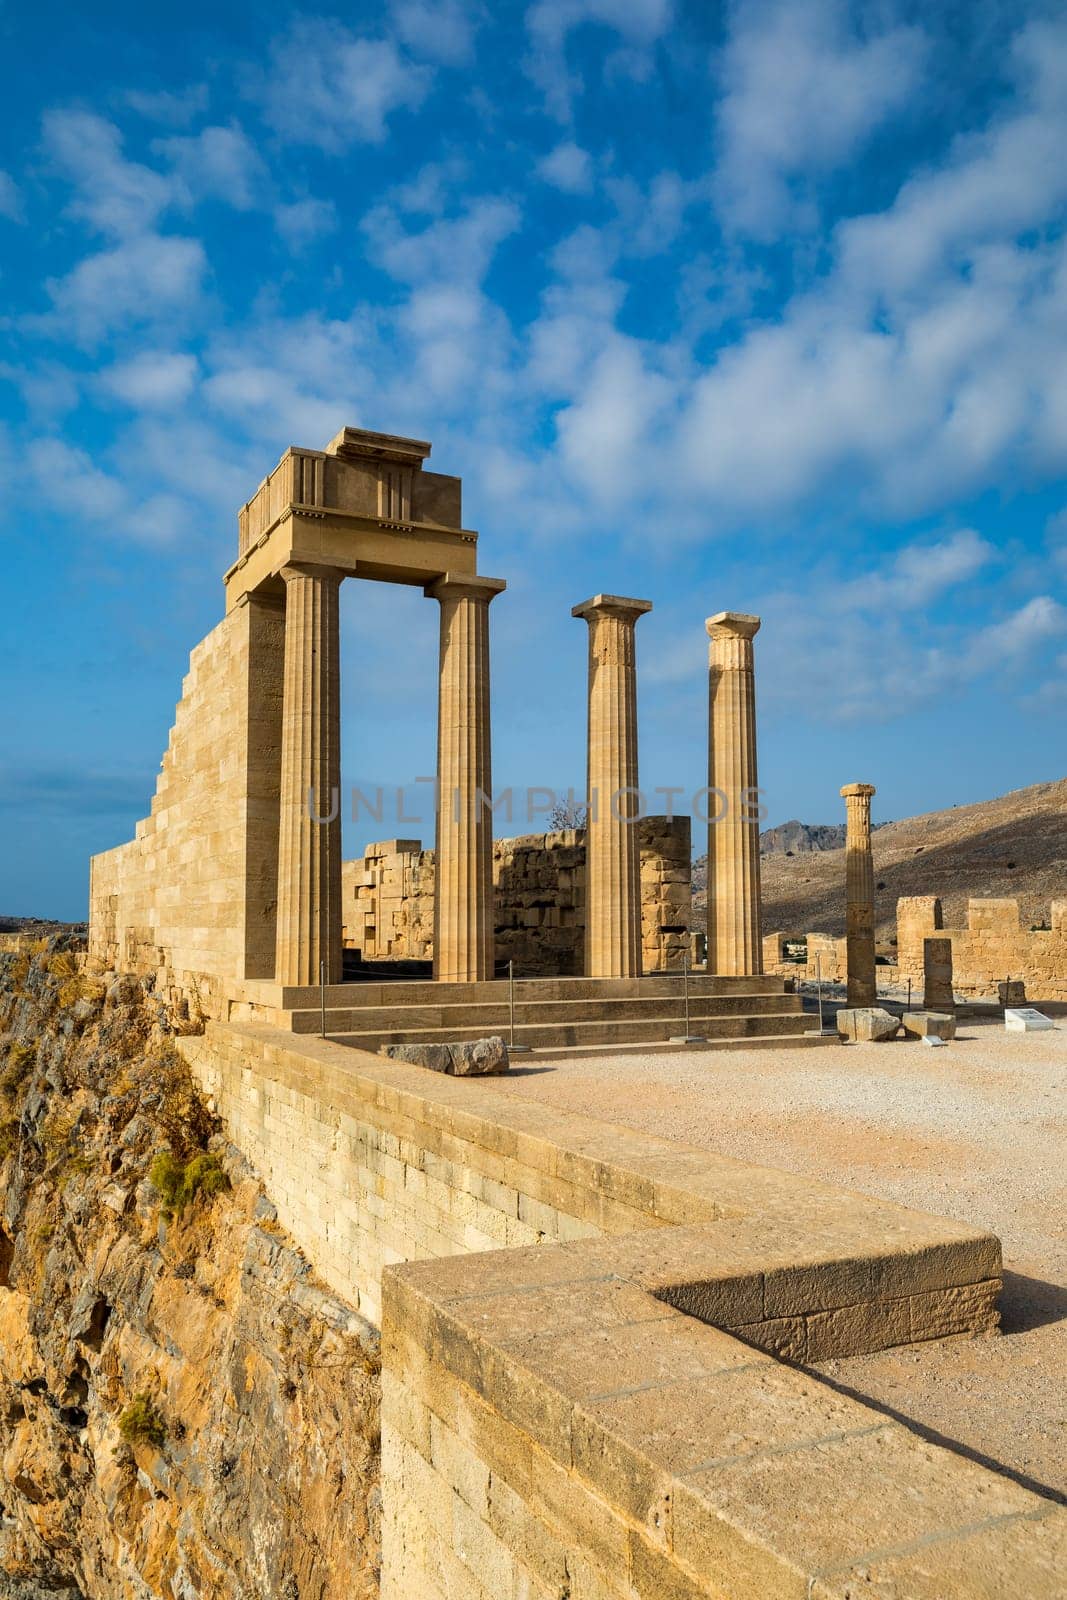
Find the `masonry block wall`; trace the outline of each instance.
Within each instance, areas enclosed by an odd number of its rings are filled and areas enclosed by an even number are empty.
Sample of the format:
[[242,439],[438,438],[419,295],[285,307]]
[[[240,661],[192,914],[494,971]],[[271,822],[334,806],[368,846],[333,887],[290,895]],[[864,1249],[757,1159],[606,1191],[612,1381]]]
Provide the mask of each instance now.
[[206,1034],[177,1041],[242,1151],[261,1174],[287,1226],[328,1284],[382,1329],[383,1600],[633,1600],[759,1600],[795,1592],[842,1600],[870,1581],[894,1592],[971,1600],[990,1593],[1051,1594],[1066,1551],[1067,1513],[1049,1501],[913,1434],[903,1425],[776,1357],[803,1363],[994,1326],[1001,1265],[996,1241],[979,1230],[838,1190],[508,1096],[495,1083],[448,1079],[324,1041],[283,1036],[268,1028],[209,1023]]
[[897,904],[898,967],[901,976],[921,985],[923,976],[923,940],[934,935],[952,941],[953,989],[959,995],[996,1000],[998,984],[1008,978],[1025,981],[1027,997],[1034,1000],[1067,1000],[1067,900],[1052,900],[1048,929],[1026,930],[1020,924],[1019,903],[1012,899],[972,898],[968,903],[967,927],[960,929],[944,928],[941,901],[932,897],[902,897]]
[[278,786],[284,610],[254,595],[233,610],[194,650],[147,818],[137,824],[134,840],[92,858],[90,889],[90,954],[108,966],[144,973],[163,969],[163,991],[197,995],[207,1015],[223,1015],[226,998],[243,979],[273,975],[278,844]]
[[[578,976],[583,972],[585,921],[585,830],[567,830],[495,840],[492,848],[497,962],[514,961],[517,976]],[[433,959],[434,853],[422,850],[419,840],[401,839],[368,845],[363,856],[342,866],[345,944],[361,950],[365,959]],[[648,972],[679,969],[688,950],[691,913],[691,863],[689,818],[645,817],[638,824],[640,845],[643,967]]]

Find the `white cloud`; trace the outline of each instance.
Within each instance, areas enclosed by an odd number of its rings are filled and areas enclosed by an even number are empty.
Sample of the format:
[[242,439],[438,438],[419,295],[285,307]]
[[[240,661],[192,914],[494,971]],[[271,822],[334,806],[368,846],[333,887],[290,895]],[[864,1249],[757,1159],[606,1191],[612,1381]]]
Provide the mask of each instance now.
[[198,300],[207,263],[200,241],[185,237],[148,234],[124,241],[116,247],[84,258],[64,277],[45,283],[54,305],[54,314],[38,321],[45,332],[70,331],[78,340],[90,343],[119,328],[163,321],[188,311]]
[[152,150],[167,161],[194,199],[210,198],[222,200],[238,210],[249,210],[256,204],[266,180],[266,169],[257,151],[242,129],[236,125],[207,127],[195,135],[171,137],[154,141]]
[[553,148],[537,165],[538,175],[548,184],[568,194],[578,195],[590,193],[592,186],[592,163],[589,153],[572,141],[564,141]]
[[1034,598],[1002,620],[984,627],[973,636],[962,663],[962,669],[966,674],[975,675],[1015,662],[1028,656],[1043,643],[1060,636],[1067,630],[1067,610],[1050,596],[1044,595]]
[[275,227],[291,251],[297,252],[335,229],[337,225],[336,208],[332,201],[311,197],[307,197],[298,201],[278,204],[274,210]]
[[21,194],[16,183],[6,171],[0,170],[0,216],[14,222],[20,222],[24,220],[24,213]]
[[965,582],[984,570],[996,556],[995,547],[971,529],[965,529],[932,544],[908,546],[901,550],[887,571],[873,573],[839,584],[827,598],[830,605],[875,612],[885,609],[915,610],[924,608],[948,589]]
[[397,111],[418,107],[430,85],[430,70],[404,56],[393,40],[360,37],[332,19],[298,18],[284,35],[272,43],[270,69],[251,85],[268,125],[283,138],[337,153],[356,142],[379,143],[386,137],[388,119]]
[[458,217],[438,219],[421,231],[406,231],[392,207],[385,205],[375,208],[365,219],[364,228],[372,254],[384,270],[399,281],[413,283],[432,281],[481,283],[500,244],[520,226],[521,214],[517,206],[507,199],[491,196],[472,199]]
[[124,95],[124,103],[147,120],[175,127],[185,126],[206,109],[208,102],[207,85],[195,84],[179,92],[130,90]]
[[481,19],[480,9],[469,6],[461,0],[395,0],[392,9],[393,21],[400,39],[413,54],[430,58],[449,66],[467,65],[473,54],[475,31]]
[[105,369],[100,375],[100,383],[105,391],[137,410],[172,409],[187,400],[193,391],[198,377],[198,364],[195,357],[186,353],[157,350],[144,350],[129,359]]
[[719,64],[724,91],[718,109],[720,152],[713,185],[726,227],[767,238],[799,218],[790,180],[818,176],[856,159],[869,135],[911,99],[919,81],[925,42],[918,28],[897,26],[870,33],[860,33],[844,0],[750,0],[732,7],[729,33]]
[[128,161],[122,153],[122,135],[116,125],[93,113],[76,110],[57,110],[46,113],[43,122],[44,148],[53,165],[75,186],[75,196],[69,211],[100,232],[121,238],[151,228],[175,196],[173,181],[143,164]]
[[580,79],[568,69],[566,55],[569,33],[584,24],[596,24],[620,35],[628,48],[625,63],[616,61],[616,66],[624,66],[630,76],[639,77],[648,51],[670,26],[674,10],[673,0],[536,0],[526,13],[526,27],[531,41],[525,69],[544,95],[546,111],[564,124],[570,120],[572,104],[581,87]]

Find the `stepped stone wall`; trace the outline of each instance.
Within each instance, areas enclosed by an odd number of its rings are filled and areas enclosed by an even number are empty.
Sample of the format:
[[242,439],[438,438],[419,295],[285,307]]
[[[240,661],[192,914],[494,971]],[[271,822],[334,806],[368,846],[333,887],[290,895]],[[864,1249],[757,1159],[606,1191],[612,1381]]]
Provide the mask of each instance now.
[[[584,829],[497,839],[492,847],[497,962],[514,960],[517,976],[575,976],[583,974],[585,925],[586,857]],[[365,959],[433,959],[434,852],[422,850],[420,840],[397,839],[368,845],[362,857],[343,864],[342,887],[346,946],[360,950]],[[689,945],[691,910],[690,819],[651,816],[639,821],[643,964],[646,972],[680,969]]]
[[951,941],[954,991],[959,995],[996,1000],[999,984],[1008,978],[1024,981],[1028,998],[1035,1000],[1067,1001],[1067,900],[1052,901],[1049,929],[1028,930],[1021,927],[1019,901],[1012,899],[970,898],[965,928],[943,928],[942,904],[938,896],[900,898],[897,908],[898,967],[902,978],[923,983],[923,940],[935,936]]
[[936,1448],[891,1418],[799,1369],[804,1363],[995,1326],[1001,1262],[996,1240],[977,1229],[783,1174],[504,1095],[491,1083],[447,1079],[322,1040],[280,1035],[270,1028],[209,1022],[205,1034],[177,1041],[239,1146],[265,1180],[279,1213],[329,1286],[382,1328],[382,1600],[501,1600],[501,1596],[585,1600],[753,1600],[794,1593],[844,1600],[860,1586],[960,1600],[996,1593],[1052,1593],[1067,1550],[1067,1512],[952,1451]]

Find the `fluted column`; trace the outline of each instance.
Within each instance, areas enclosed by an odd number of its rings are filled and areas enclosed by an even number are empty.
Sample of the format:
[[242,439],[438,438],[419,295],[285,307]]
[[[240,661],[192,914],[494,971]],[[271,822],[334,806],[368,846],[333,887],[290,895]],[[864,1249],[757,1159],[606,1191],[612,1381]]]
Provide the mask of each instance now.
[[501,579],[444,576],[425,591],[440,602],[440,652],[434,940],[434,977],[443,982],[477,982],[493,977],[495,945],[492,880],[492,854],[490,682],[488,609],[491,601],[506,586]]
[[652,609],[651,602],[610,595],[599,595],[572,609],[572,615],[586,620],[589,626],[587,814],[586,842],[586,977],[636,977],[642,973],[638,772],[635,635],[637,618]]
[[279,983],[297,986],[318,985],[323,962],[327,983],[342,980],[340,765],[339,589],[342,573],[312,564],[292,564],[281,571],[286,587],[283,703],[282,712],[276,978]]
[[840,792],[846,803],[846,889],[847,997],[849,1006],[873,1006],[877,1000],[874,925],[874,873],[871,840],[871,799],[877,790],[871,784],[855,783],[843,787]]
[[709,806],[709,837],[707,862],[708,974],[757,975],[763,971],[761,928],[758,793],[753,639],[760,626],[760,617],[723,611],[706,620],[709,641],[709,788],[719,791]]

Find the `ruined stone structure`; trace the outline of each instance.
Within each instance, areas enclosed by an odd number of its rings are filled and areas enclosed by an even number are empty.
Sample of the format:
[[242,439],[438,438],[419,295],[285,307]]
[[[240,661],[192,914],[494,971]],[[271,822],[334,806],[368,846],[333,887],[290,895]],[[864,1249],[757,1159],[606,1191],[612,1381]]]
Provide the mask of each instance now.
[[724,611],[706,620],[709,639],[709,825],[707,862],[708,946],[708,970],[730,975],[762,973],[758,794],[753,639],[760,626],[759,617]]
[[[512,959],[517,976],[580,976],[583,971],[586,917],[586,833],[583,828],[494,840],[492,860],[496,963],[499,969]],[[423,849],[419,840],[403,839],[368,845],[362,857],[342,865],[342,896],[345,946],[359,951],[364,961],[432,960],[433,949],[435,852]],[[645,817],[633,826],[639,857],[641,965],[646,972],[677,970],[688,947],[691,910],[690,818]]]
[[180,988],[195,988],[208,1011],[218,1014],[250,979],[297,986],[338,981],[341,975],[340,686],[337,643],[339,585],[345,576],[416,585],[440,604],[437,907],[437,975],[452,981],[476,981],[492,975],[491,818],[477,796],[490,788],[488,606],[505,584],[477,574],[477,535],[462,528],[460,481],[425,469],[428,443],[345,428],[324,451],[290,449],[239,515],[239,558],[225,575],[226,617],[194,652],[151,809],[131,843],[93,858],[90,934],[95,955],[131,968],[168,967]]
[[638,843],[633,823],[641,811],[638,769],[635,625],[640,616],[652,609],[650,602],[601,594],[574,608],[571,614],[589,625],[588,676],[587,869],[585,947],[585,971],[589,977],[635,977],[641,974],[640,903],[640,864]]
[[844,786],[840,792],[846,803],[847,821],[846,844],[846,907],[847,993],[849,1006],[863,1007],[875,1004],[877,993],[875,966],[874,907],[874,875],[871,842],[871,799],[876,791],[871,784],[855,783]]
[[898,969],[902,980],[924,981],[924,949],[934,941],[948,945],[952,988],[961,997],[997,1000],[998,986],[1010,978],[1024,983],[1029,1000],[1067,1001],[1067,900],[1053,900],[1047,929],[1022,929],[1017,900],[973,898],[969,901],[966,928],[944,928],[941,900],[935,896],[903,897],[897,903]]

